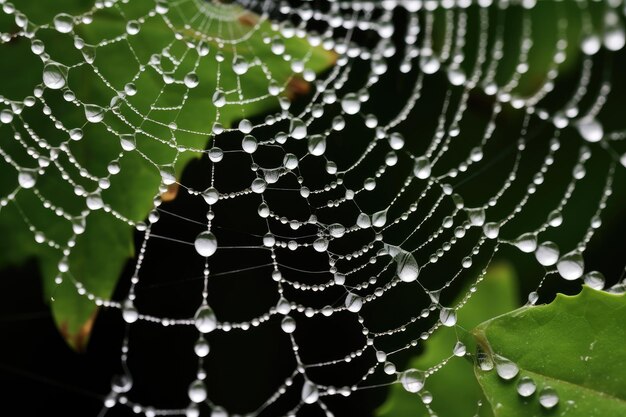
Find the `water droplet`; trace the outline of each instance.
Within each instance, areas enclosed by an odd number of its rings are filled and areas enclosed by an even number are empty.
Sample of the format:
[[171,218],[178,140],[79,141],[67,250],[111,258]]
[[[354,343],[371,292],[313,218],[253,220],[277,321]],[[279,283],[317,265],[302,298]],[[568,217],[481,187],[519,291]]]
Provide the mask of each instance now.
[[289,132],[290,136],[297,140],[305,138],[307,134],[307,127],[305,123],[301,119],[297,118],[293,118],[290,122],[290,128]]
[[186,87],[192,89],[198,86],[199,82],[199,78],[196,73],[189,73],[185,75],[184,79],[184,83]]
[[37,171],[33,169],[27,169],[23,168],[19,170],[18,177],[18,182],[20,186],[25,189],[29,189],[35,187],[37,180]]
[[561,212],[557,210],[553,210],[549,215],[547,220],[549,225],[552,227],[557,227],[561,225],[563,221],[563,217]]
[[403,372],[400,376],[400,381],[402,385],[406,391],[412,393],[416,393],[420,391],[424,386],[426,377],[424,372],[420,370],[414,369],[410,369]]
[[391,362],[386,362],[383,367],[385,374],[390,375],[394,374],[396,371],[396,365]]
[[603,138],[604,134],[603,127],[597,120],[593,119],[582,119],[576,125],[578,130],[580,134],[583,139],[589,142],[598,142]]
[[362,309],[363,303],[363,298],[358,295],[351,292],[349,292],[345,300],[345,305],[349,312],[354,312],[354,313],[358,312]]
[[504,380],[510,380],[516,377],[519,373],[519,369],[517,365],[509,360],[503,357],[496,355],[495,358],[495,365],[497,374]]
[[114,392],[119,394],[128,392],[132,389],[133,383],[132,378],[127,374],[123,374],[119,375],[115,375],[112,379],[111,384],[111,388]]
[[533,233],[526,233],[521,235],[513,242],[515,246],[519,248],[522,252],[529,253],[534,252],[537,247],[537,236]]
[[250,135],[246,135],[242,140],[242,148],[245,152],[249,154],[253,154],[257,150],[258,146],[258,142],[257,142],[256,138]]
[[370,217],[366,214],[365,213],[361,213],[357,216],[356,225],[361,228],[364,229],[371,227],[371,221]]
[[67,67],[57,63],[48,63],[44,66],[43,73],[43,79],[44,85],[48,88],[56,90],[61,89],[65,87],[67,83],[67,79],[68,71]]
[[139,314],[137,309],[134,305],[133,301],[129,299],[126,299],[123,304],[122,309],[122,316],[125,322],[130,324],[135,322],[139,319]]
[[247,72],[249,68],[249,64],[244,58],[240,57],[236,57],[233,61],[232,66],[234,72],[238,75],[242,75],[246,73]]
[[208,231],[204,231],[197,236],[194,242],[195,249],[201,256],[208,257],[214,254],[217,248],[217,242],[216,238],[214,234]]
[[163,165],[159,167],[159,169],[161,177],[163,184],[168,185],[170,185],[176,183],[176,173],[175,168],[173,164],[166,164],[168,165]]
[[402,251],[396,255],[394,259],[397,265],[396,272],[397,276],[404,282],[412,282],[416,280],[419,274],[419,267],[417,262],[415,258],[411,252],[406,251]]
[[372,216],[372,225],[376,227],[382,227],[386,224],[387,218],[387,209],[376,212]]
[[226,97],[222,91],[220,90],[216,90],[212,98],[212,101],[215,106],[219,108],[223,107],[226,103]]
[[495,239],[499,236],[500,225],[494,222],[490,222],[483,225],[483,231],[486,237],[490,239]]
[[194,346],[194,350],[195,354],[199,357],[205,357],[209,354],[210,350],[210,346],[205,338],[201,336],[202,337],[199,337]]
[[541,265],[546,266],[550,266],[556,264],[559,258],[559,249],[557,245],[553,242],[547,241],[540,244],[537,248],[535,252],[535,256],[537,260]]
[[393,132],[393,133],[389,135],[388,140],[391,148],[395,150],[399,150],[403,148],[405,144],[405,140],[403,136],[399,133],[397,132]]
[[86,199],[86,203],[87,207],[91,210],[98,210],[104,207],[104,203],[100,193],[99,192],[95,192],[88,195],[87,195]]
[[326,150],[326,138],[322,135],[317,134],[309,136],[308,145],[308,149],[310,153],[315,156],[320,156],[324,154]]
[[136,138],[134,134],[124,134],[120,135],[120,142],[121,146],[124,151],[131,151],[135,149],[136,149]]
[[361,103],[358,97],[355,93],[349,93],[344,96],[341,102],[342,109],[345,113],[351,115],[357,114],[360,110]]
[[534,381],[529,377],[522,377],[519,381],[517,385],[517,391],[520,396],[525,398],[531,396],[536,390],[536,385]]
[[576,251],[572,251],[564,255],[558,260],[557,265],[557,269],[559,273],[564,279],[569,280],[575,280],[579,278],[583,275],[584,271],[584,260],[580,252]]
[[85,115],[88,122],[95,123],[99,123],[104,119],[105,115],[105,109],[97,105],[85,104],[84,107]]
[[461,342],[459,341],[458,340],[453,349],[453,354],[458,357],[462,357],[466,355],[467,350],[466,346]]
[[63,33],[68,33],[73,30],[74,24],[73,16],[68,14],[62,13],[55,16],[53,22],[55,28],[58,32]]
[[294,332],[296,328],[296,321],[290,316],[285,316],[281,322],[281,328],[285,333],[290,334]]
[[468,218],[471,224],[475,226],[483,226],[485,222],[486,218],[486,214],[484,209],[482,207],[478,208],[469,209],[465,210],[467,211]]
[[303,402],[307,404],[313,404],[318,400],[319,396],[319,391],[317,385],[308,380],[307,379],[304,383],[301,393],[301,397]]
[[490,355],[482,349],[480,345],[478,345],[476,351],[476,360],[479,367],[482,371],[490,371],[494,368],[494,364]]
[[559,400],[558,394],[557,394],[556,390],[551,387],[547,386],[540,391],[539,396],[539,402],[541,406],[545,408],[550,409],[554,407],[558,404]]
[[441,323],[445,326],[447,327],[451,327],[455,325],[457,321],[457,315],[455,310],[450,308],[442,308],[440,311],[440,315],[439,315]]
[[276,306],[276,311],[279,313],[284,315],[288,314],[291,310],[291,305],[287,299],[285,297],[281,296]]
[[202,333],[209,333],[216,329],[217,325],[217,319],[214,312],[211,307],[207,303],[203,303],[196,312],[194,317],[195,323],[196,328]]
[[601,272],[597,271],[591,271],[585,275],[584,279],[584,283],[590,287],[597,290],[602,290],[605,285],[605,277]]
[[205,385],[203,381],[199,380],[194,380],[190,385],[188,389],[188,395],[190,400],[195,403],[201,403],[207,399],[207,390]]
[[129,35],[133,36],[139,33],[141,27],[138,21],[135,20],[131,20],[127,22],[126,29],[126,33]]
[[425,179],[430,177],[432,168],[431,165],[430,160],[424,156],[415,159],[415,162],[413,170],[415,176],[420,179]]

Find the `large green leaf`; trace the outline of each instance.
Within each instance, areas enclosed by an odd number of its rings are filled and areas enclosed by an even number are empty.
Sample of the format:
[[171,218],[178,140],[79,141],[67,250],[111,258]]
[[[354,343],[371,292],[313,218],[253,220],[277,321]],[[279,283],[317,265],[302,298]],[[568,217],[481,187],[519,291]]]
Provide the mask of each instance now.
[[[520,373],[514,378],[505,382],[495,370],[489,371],[476,370],[477,377],[497,417],[565,416],[570,417],[617,417],[626,415],[626,338],[626,296],[597,291],[586,287],[576,296],[558,295],[554,302],[548,305],[524,308],[493,319],[479,326],[474,332],[476,338],[488,355],[499,355],[517,365]],[[541,392],[549,386],[557,392],[558,404],[549,409],[540,405]],[[531,378],[536,386],[536,392],[525,399],[516,390],[521,378]]]
[[[427,342],[423,353],[412,360],[408,366],[418,369],[426,369],[451,356],[453,348],[457,341],[457,333],[460,340],[466,345],[469,352],[473,347],[473,339],[468,333],[464,333],[462,329],[471,329],[483,321],[512,310],[518,305],[517,284],[514,271],[508,264],[499,264],[489,269],[484,279],[479,285],[479,289],[459,312],[458,329],[445,327],[438,330]],[[460,357],[453,357],[443,368],[427,379],[425,388],[433,394],[433,400],[430,406],[441,417],[469,417],[475,414],[479,401],[484,401],[481,389],[474,376],[472,362]],[[394,385],[387,400],[376,414],[380,417],[411,417],[428,416],[429,414],[419,397],[406,391],[400,385]],[[489,407],[485,405],[480,408],[480,416],[491,416]],[[456,393],[454,401],[450,401],[450,393]],[[460,298],[455,304],[460,303]]]
[[[171,7],[178,8],[167,21],[157,15],[147,19],[137,34],[119,42],[100,43],[124,34],[129,20],[147,15],[154,2],[134,1],[118,3],[114,8],[95,11],[92,24],[75,25],[75,33],[88,45],[96,45],[94,66],[87,64],[82,52],[89,54],[89,47],[77,50],[73,36],[60,34],[53,27],[40,29],[36,34],[44,43],[51,60],[72,67],[66,84],[81,102],[107,107],[128,82],[134,82],[139,93],[125,96],[118,110],[122,118],[108,112],[103,123],[85,123],[84,109],[65,102],[62,90],[45,90],[43,97],[52,110],[52,114],[68,128],[82,127],[85,139],[73,141],[42,114],[43,105],[24,109],[12,124],[27,140],[31,138],[24,128],[24,123],[52,146],[66,142],[77,162],[93,175],[106,178],[108,163],[121,153],[120,140],[112,131],[124,134],[139,130],[136,137],[138,151],[126,152],[119,158],[120,174],[110,175],[111,187],[101,192],[105,203],[132,222],[142,221],[152,207],[153,197],[158,194],[161,180],[160,166],[174,163],[177,178],[189,161],[199,156],[199,152],[177,152],[170,139],[176,137],[176,144],[199,150],[206,148],[211,129],[216,120],[226,127],[239,119],[260,115],[278,107],[278,99],[272,97],[226,106],[218,110],[211,101],[219,80],[223,91],[236,91],[239,80],[231,68],[236,48],[220,47],[215,40],[224,37],[240,37],[260,24],[252,36],[237,46],[236,54],[251,62],[261,56],[264,66],[252,66],[240,80],[246,98],[268,96],[268,73],[274,81],[286,87],[283,94],[291,96],[306,87],[306,83],[292,74],[291,63],[273,52],[265,39],[282,39],[287,54],[304,61],[307,69],[319,72],[334,64],[334,54],[296,37],[286,38],[252,13],[242,12],[237,19],[202,25],[202,33],[191,31],[178,16],[193,16],[197,2],[170,2]],[[58,287],[54,282],[62,255],[61,250],[35,242],[35,230],[64,248],[73,234],[70,222],[59,218],[52,208],[42,208],[42,201],[32,190],[22,189],[0,212],[0,268],[36,257],[41,263],[46,293],[55,299],[52,308],[55,320],[70,344],[76,348],[84,347],[96,309],[94,302],[79,294],[72,280],[82,284],[88,292],[103,299],[110,298],[125,262],[134,254],[132,227],[107,212],[86,210],[85,199],[75,195],[73,187],[51,166],[37,181],[37,189],[42,197],[72,217],[84,217],[85,232],[79,235],[69,257],[69,272]],[[0,95],[20,103],[42,81],[43,63],[31,50],[31,42],[22,37],[1,46],[0,79],[14,81],[1,83]],[[35,24],[50,23],[59,12],[76,15],[90,10],[94,2],[89,0],[65,0],[52,3],[37,0],[21,0],[17,6]],[[201,83],[190,91],[181,111],[152,109],[152,105],[162,109],[177,107],[188,90],[180,83],[165,83],[163,75],[148,65],[144,71],[139,71],[139,63],[147,64],[153,54],[165,51],[178,60],[163,59],[160,67],[178,81],[195,71]],[[14,133],[9,125],[0,125],[1,148],[23,167],[34,168],[37,164],[12,137]],[[0,159],[0,196],[10,195],[18,185],[16,169]],[[62,153],[59,160],[76,183],[92,193],[98,186],[93,181],[83,178]],[[196,65],[199,56],[189,44],[198,44],[204,39],[211,52]],[[1,15],[0,28],[1,32],[12,32],[15,24],[11,16]],[[224,59],[219,71],[215,53],[222,50]],[[230,94],[228,101],[238,101],[237,94]],[[184,39],[176,39],[172,25]],[[205,8],[237,6],[213,6],[207,2]]]

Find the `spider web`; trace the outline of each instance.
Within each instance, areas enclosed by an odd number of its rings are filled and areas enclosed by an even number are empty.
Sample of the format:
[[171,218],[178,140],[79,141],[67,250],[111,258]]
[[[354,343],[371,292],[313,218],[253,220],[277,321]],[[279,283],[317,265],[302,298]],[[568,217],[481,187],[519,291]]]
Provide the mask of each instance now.
[[[600,119],[612,97],[612,55],[624,47],[624,6],[618,1],[576,3],[523,1],[413,0],[301,2],[241,1],[236,4],[195,0],[95,1],[92,9],[80,14],[60,13],[50,22],[36,24],[14,4],[1,0],[2,13],[13,18],[19,30],[1,33],[3,48],[21,37],[29,40],[31,53],[43,62],[43,72],[25,97],[2,97],[0,155],[15,172],[15,188],[0,198],[0,207],[16,206],[36,242],[59,251],[57,285],[70,281],[79,295],[108,310],[120,310],[126,328],[121,350],[121,374],[114,376],[101,416],[123,407],[144,415],[226,416],[233,412],[213,401],[208,386],[221,380],[205,370],[219,358],[208,342],[235,332],[243,339],[265,328],[280,329],[290,348],[292,371],[257,408],[246,410],[245,415],[300,415],[313,408],[332,417],[332,401],[396,383],[419,395],[432,415],[428,378],[456,356],[472,355],[459,340],[448,357],[426,369],[399,369],[402,353],[419,350],[439,329],[456,326],[458,314],[480,286],[497,251],[516,248],[545,269],[536,290],[529,294],[529,303],[536,304],[545,279],[583,280],[593,288],[604,288],[603,274],[585,269],[583,254],[601,223],[601,215],[613,193],[614,175],[626,162],[624,129],[606,132]],[[102,210],[142,234],[128,290],[123,298],[103,299],[82,282],[68,261],[89,216]],[[176,389],[186,394],[189,404],[166,406],[134,400],[133,329],[141,324],[164,332],[183,327],[194,332],[195,341],[184,348],[197,358],[197,373]],[[144,268],[152,246],[162,244],[195,259],[191,266],[202,285],[181,305],[142,309],[142,289],[154,284]],[[162,179],[146,221],[138,221],[106,190],[124,193],[124,184],[114,181],[132,156],[147,161]],[[311,352],[311,321],[324,331],[341,323],[359,334],[359,345],[316,354]],[[299,100],[290,100],[290,83],[278,84],[264,56],[255,54],[255,37],[263,39],[274,55],[289,63],[292,79],[309,81],[312,91]],[[121,144],[103,167],[84,167],[73,144],[98,138]],[[259,280],[272,287],[273,299],[257,300],[258,312],[243,319],[230,319],[223,304],[250,303]],[[75,31],[106,23],[107,13],[122,17],[126,24],[89,45]],[[551,61],[539,62],[534,51],[541,38],[533,18],[548,12],[555,24],[548,35]],[[38,187],[45,177],[59,177],[73,190],[75,203],[68,207]],[[166,29],[161,50],[142,51],[132,39],[154,23]],[[101,104],[84,101],[82,89],[69,88],[70,80],[81,78],[104,85],[108,95]],[[319,76],[307,64],[318,45],[337,54],[336,66]],[[181,158],[202,154],[204,177],[181,180]],[[103,57],[126,56],[125,85],[113,82]],[[176,187],[198,218],[163,205],[164,195]],[[76,62],[59,62],[52,39],[66,39],[79,52]],[[44,225],[20,207],[24,193],[55,219]],[[250,105],[272,99],[281,110],[262,119],[245,114]],[[354,361],[362,365],[337,382],[326,382],[318,370],[340,368]],[[577,195],[588,201],[589,212],[573,219],[563,215]],[[310,49],[300,56],[285,47],[284,38],[306,38]],[[242,276],[236,295],[219,293],[218,280]],[[200,68],[214,65],[214,91],[204,91]],[[405,87],[384,110],[376,100],[389,100],[390,79]],[[161,220],[180,223],[180,235],[158,234]],[[72,235],[62,242],[50,238],[48,228],[71,227]],[[565,68],[576,76],[573,88],[562,88],[558,77]],[[260,14],[243,32],[239,24],[246,8]],[[38,131],[29,120],[45,119],[55,130]],[[144,81],[147,72],[162,80],[155,92]],[[228,109],[241,109],[236,126],[222,114]],[[481,192],[463,193],[465,184],[481,182]],[[578,230],[576,238],[559,239],[562,229]],[[587,163],[593,157],[605,161],[588,174]],[[460,304],[448,304],[458,291],[466,291]],[[142,15],[128,15],[136,2],[144,7]],[[504,360],[497,370],[515,368]],[[254,286],[244,276],[254,270]],[[515,26],[519,36],[505,36]],[[263,25],[271,20],[271,35]],[[257,88],[260,73],[264,89]]]

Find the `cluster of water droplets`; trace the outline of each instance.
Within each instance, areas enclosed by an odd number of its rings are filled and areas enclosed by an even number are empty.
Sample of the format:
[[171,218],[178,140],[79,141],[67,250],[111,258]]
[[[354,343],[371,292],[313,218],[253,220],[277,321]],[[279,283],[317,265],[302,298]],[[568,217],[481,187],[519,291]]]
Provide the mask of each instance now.
[[[264,405],[245,414],[254,417],[295,388],[301,400],[291,406],[290,417],[311,404],[333,416],[324,399],[371,388],[374,374],[419,395],[433,416],[427,378],[453,358],[468,356],[467,347],[458,340],[450,349],[450,357],[428,369],[398,370],[397,353],[423,346],[438,329],[456,326],[465,304],[479,288],[497,251],[511,246],[533,256],[549,277],[583,281],[595,289],[605,288],[602,273],[585,269],[584,253],[612,193],[613,175],[626,161],[616,150],[626,137],[622,132],[605,133],[600,116],[611,90],[610,77],[592,90],[591,77],[602,55],[621,50],[625,44],[623,5],[615,0],[602,14],[602,27],[594,26],[588,1],[576,2],[582,25],[578,46],[583,55],[578,83],[567,104],[555,110],[542,100],[557,92],[555,81],[568,52],[568,23],[563,5],[556,4],[557,38],[553,58],[541,84],[530,94],[519,88],[528,70],[534,37],[531,19],[537,1],[446,0],[387,0],[380,2],[329,2],[322,9],[307,0],[299,7],[251,1],[241,3],[263,14],[256,20],[244,14],[236,5],[194,1],[153,0],[144,15],[127,21],[122,33],[89,46],[77,33],[98,19],[98,11],[109,10],[123,14],[128,1],[96,0],[92,9],[81,15],[57,14],[51,22],[35,24],[11,2],[0,0],[3,15],[13,17],[20,31],[1,33],[2,49],[19,37],[30,41],[30,52],[42,61],[42,74],[27,97],[0,97],[0,123],[29,158],[14,158],[13,148],[0,143],[0,157],[16,172],[14,189],[0,197],[0,208],[18,204],[18,196],[29,191],[62,222],[71,224],[72,236],[63,243],[50,239],[35,220],[20,212],[35,241],[59,250],[57,285],[70,281],[78,293],[99,306],[120,311],[127,327],[139,321],[161,326],[195,326],[199,337],[189,351],[198,357],[198,371],[186,389],[189,407],[164,409],[132,401],[132,368],[127,362],[131,341],[127,335],[122,343],[121,360],[126,373],[114,377],[104,407],[128,407],[138,414],[197,416],[208,409],[212,417],[234,416],[210,399],[204,363],[213,359],[208,339],[230,331],[252,331],[259,326],[278,326],[288,336],[297,367]],[[200,225],[195,240],[186,243],[204,260],[202,297],[192,318],[176,318],[142,313],[135,305],[149,239],[166,238],[151,232],[163,214],[163,197],[174,185],[206,208],[205,220],[184,219]],[[231,249],[217,239],[215,207],[244,197],[257,196],[258,205],[248,215],[261,217],[267,225],[255,248],[266,252],[272,269],[262,278],[276,286],[276,302],[260,315],[241,322],[225,322],[209,303],[212,260]],[[101,210],[144,234],[127,298],[113,301],[95,295],[72,270],[70,257],[90,215]],[[565,249],[541,236],[566,224],[563,212],[586,173],[586,162],[598,152],[611,155],[594,216],[581,239]],[[298,326],[307,319],[348,314],[364,335],[362,346],[321,363],[308,363],[300,356]],[[466,204],[459,186],[489,164],[486,148],[496,139],[496,123],[504,108],[521,113],[523,121],[511,145],[514,162],[499,173],[498,188],[483,204]],[[145,159],[161,179],[146,221],[129,218],[105,198],[129,153]],[[561,147],[561,131],[576,130],[578,157],[558,205],[547,210],[544,224],[519,226],[525,231],[511,237],[506,224],[515,224],[536,192],[548,181]],[[389,329],[370,328],[365,313],[398,287],[426,295],[431,303],[415,308],[415,315]],[[85,134],[90,125],[103,127],[107,138],[119,142],[119,151],[107,165],[105,175],[88,171],[72,153],[73,143],[95,139]],[[543,159],[505,217],[493,213],[522,181],[518,171],[528,157],[530,123],[541,123],[552,131]],[[425,97],[421,97],[430,79],[443,75],[448,87],[434,134],[402,129]],[[381,85],[392,64],[411,79],[413,88],[392,117],[369,113],[377,86]],[[488,122],[462,160],[444,162],[463,132],[472,93],[490,97]],[[293,106],[288,85],[275,79],[265,57],[242,52],[253,49],[252,36],[261,37],[272,53],[288,64],[291,77],[308,83],[313,90],[301,109]],[[138,60],[138,69],[119,90],[98,69],[97,53],[117,43],[126,46]],[[217,65],[213,90],[204,92],[215,119],[206,120],[204,129],[186,126],[181,115],[190,109],[190,93],[203,87],[200,66],[209,60]],[[375,359],[352,385],[339,387],[317,383],[308,369],[348,363],[371,354]],[[190,152],[206,155],[210,162],[211,186],[200,191],[179,183],[178,156]],[[327,264],[319,266],[326,280],[313,284],[290,273],[280,260],[285,252],[325,254]],[[54,170],[84,202],[84,210],[76,214],[37,189],[38,179]],[[162,106],[156,98],[147,111],[135,107],[131,98],[142,95],[141,74],[149,70],[162,79],[162,92],[177,86],[177,105]],[[248,155],[254,179],[239,190],[223,192],[215,174],[228,170],[229,153]],[[131,40],[155,20],[170,30],[171,43],[141,62]],[[512,13],[521,13],[522,31],[515,68],[503,82],[499,64],[505,52],[504,24]],[[112,91],[109,103],[83,103],[81,91],[69,89],[75,73],[86,67]],[[367,132],[350,164],[339,164],[328,156],[342,134],[356,125]],[[227,110],[272,98],[280,111],[254,123],[244,111],[233,129],[222,118]],[[310,209],[310,216],[298,218],[274,208],[269,195],[290,179],[289,192]],[[69,38],[83,60],[63,64],[39,37],[48,30]],[[476,356],[479,368],[494,371],[505,381],[519,377],[519,368],[508,359],[479,352]],[[523,399],[536,393],[543,408],[557,407],[560,398],[552,387],[539,387],[526,375],[515,384]],[[339,301],[322,307],[288,299],[284,288],[305,293],[339,292]],[[336,65],[321,77],[308,65],[315,46],[336,54]],[[31,111],[52,122],[63,140],[58,144],[30,125],[23,116]],[[458,305],[441,304],[441,293],[463,278],[472,283],[469,291]],[[81,112],[81,123],[65,125],[60,111],[47,103],[57,94]],[[266,76],[266,92],[254,97],[247,96],[248,76],[258,70]],[[209,26],[244,21],[248,29],[239,34],[213,33]],[[170,160],[151,160],[145,142],[174,150]],[[285,45],[290,38],[306,39],[310,49],[300,57]],[[429,278],[437,265],[449,262],[458,265],[455,275]],[[226,150],[219,147],[225,134],[240,135],[240,149]],[[477,32],[473,57],[465,57],[469,21]],[[260,154],[268,148],[281,152],[281,163],[270,167]],[[369,195],[380,196],[378,209],[365,211],[359,203]],[[358,235],[360,247],[342,252],[336,244]],[[396,187],[390,200],[379,186],[393,174]],[[189,53],[195,58],[193,69],[182,74],[175,71]],[[351,208],[351,220],[325,221],[335,215],[343,207]],[[279,17],[267,34],[261,27],[272,14]],[[235,89],[221,84],[226,73],[238,80]],[[330,178],[324,186],[307,185],[310,178]],[[286,224],[294,234],[287,237],[273,231]],[[311,160],[322,161],[321,169],[301,168]],[[153,111],[173,116],[166,123],[153,115]],[[458,260],[453,252],[464,244],[469,246]],[[274,125],[283,129],[268,136],[264,129]],[[538,291],[529,294],[530,305],[538,301]],[[416,333],[417,324],[427,323],[427,331]],[[358,36],[377,39],[373,47]],[[352,73],[367,67],[365,78]],[[180,140],[184,135],[196,138],[194,142]],[[211,138],[211,147],[205,151],[206,136]],[[154,134],[149,126],[166,130]]]

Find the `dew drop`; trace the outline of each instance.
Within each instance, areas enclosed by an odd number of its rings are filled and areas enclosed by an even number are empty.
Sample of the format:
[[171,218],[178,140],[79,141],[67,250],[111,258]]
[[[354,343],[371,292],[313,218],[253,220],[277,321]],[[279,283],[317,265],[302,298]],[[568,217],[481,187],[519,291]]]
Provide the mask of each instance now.
[[285,333],[290,334],[294,332],[296,328],[296,321],[290,316],[286,316],[282,319],[281,324],[281,328]]
[[412,282],[416,280],[419,274],[419,267],[417,262],[415,258],[411,252],[406,251],[402,251],[395,256],[395,261],[397,265],[396,272],[397,276],[404,282]]
[[509,360],[500,356],[495,356],[495,363],[496,371],[500,378],[504,380],[510,380],[516,377],[519,373],[519,369],[517,365]]
[[467,212],[468,218],[470,222],[473,226],[483,226],[485,222],[486,218],[486,214],[484,209],[481,207],[479,208],[467,209]]
[[490,239],[495,239],[499,236],[500,225],[494,222],[490,222],[483,225],[483,231],[486,237]]
[[541,265],[546,266],[550,266],[556,264],[559,258],[559,249],[557,245],[553,242],[547,241],[540,244],[537,248],[535,252],[535,256],[537,260]]
[[249,64],[244,58],[240,57],[236,57],[233,61],[232,66],[234,72],[238,75],[242,75],[246,73],[247,72],[249,68]]
[[462,342],[458,341],[455,345],[453,349],[453,354],[458,357],[462,357],[466,355],[467,349],[466,347]]
[[534,252],[537,247],[537,236],[533,233],[526,233],[521,235],[513,242],[515,246],[519,248],[522,252],[529,253]]
[[215,106],[219,108],[223,107],[226,103],[226,97],[224,93],[220,90],[216,90],[212,98],[212,101]]
[[133,301],[129,299],[124,301],[122,309],[122,316],[125,322],[129,324],[133,323],[137,321],[139,317],[138,311],[134,305]]
[[186,87],[192,89],[198,86],[199,82],[199,79],[196,73],[189,73],[185,75],[184,80],[183,80]]
[[111,383],[111,387],[112,391],[119,394],[121,393],[125,393],[131,390],[133,383],[132,379],[129,375],[125,374],[120,374],[122,375],[117,375],[113,377]]
[[216,329],[217,325],[217,319],[213,310],[208,304],[204,303],[198,308],[195,314],[194,319],[194,323],[197,329],[202,333],[209,333]]
[[197,236],[194,242],[195,249],[201,256],[205,257],[209,257],[214,254],[217,249],[217,242],[216,238],[214,234],[208,231],[204,231]]
[[577,251],[573,251],[564,255],[558,260],[557,265],[557,269],[559,273],[564,279],[569,280],[575,280],[579,278],[583,275],[584,271],[584,260],[581,253]]
[[420,179],[426,179],[430,177],[432,170],[430,160],[424,156],[415,159],[415,162],[413,170],[415,176]]
[[308,144],[308,149],[311,155],[320,156],[324,154],[326,150],[326,138],[322,135],[317,134],[309,137]]
[[293,118],[290,122],[290,128],[289,132],[290,136],[297,140],[305,138],[307,134],[307,127],[305,123],[301,119],[297,118]]
[[68,72],[67,67],[57,63],[49,63],[44,66],[43,73],[43,79],[44,85],[48,88],[55,90],[61,89],[65,87],[67,83],[67,76]]
[[424,372],[420,370],[414,369],[410,369],[403,372],[400,376],[400,381],[402,385],[406,391],[412,393],[416,393],[420,391],[424,387],[426,376]]
[[201,403],[207,399],[207,390],[205,385],[203,381],[199,380],[195,380],[195,381],[191,383],[188,389],[188,395],[190,400],[195,403]]
[[136,139],[134,134],[124,134],[120,135],[120,142],[121,146],[124,151],[131,151],[135,149],[136,149]]
[[602,125],[598,121],[594,119],[582,119],[576,125],[578,130],[580,134],[583,139],[589,142],[596,142],[600,141],[603,137],[604,133]]
[[301,393],[301,397],[303,402],[307,404],[313,404],[318,400],[319,396],[319,391],[317,385],[308,380],[306,380],[303,386]]
[[517,385],[517,391],[520,396],[526,398],[532,395],[536,390],[536,385],[534,381],[529,377],[522,377],[519,381]]
[[68,33],[73,30],[74,24],[73,16],[68,14],[62,13],[55,16],[53,22],[55,28],[58,32],[63,33]]
[[559,400],[558,394],[557,394],[556,390],[551,387],[547,386],[540,391],[539,396],[539,402],[541,406],[547,409],[550,409],[554,407],[558,404]]
[[455,325],[457,321],[457,315],[455,310],[450,308],[442,308],[440,311],[440,315],[439,315],[441,323],[445,326],[447,327],[451,327]]
[[209,354],[210,350],[210,346],[205,338],[201,336],[202,337],[199,337],[194,346],[194,350],[195,354],[199,357],[205,357]]
[[101,122],[104,118],[105,114],[105,109],[97,105],[85,104],[84,107],[85,114],[87,121],[93,123],[97,123]]
[[361,103],[358,97],[355,93],[349,93],[344,96],[341,102],[342,109],[345,113],[351,115],[357,114],[360,110]]
[[20,186],[25,189],[29,189],[35,187],[37,180],[37,171],[33,169],[27,169],[23,168],[19,170],[18,177],[18,182]]
[[584,283],[590,287],[596,290],[602,290],[605,285],[605,277],[601,272],[597,271],[591,271],[584,276]]
[[345,300],[345,305],[349,312],[354,312],[354,313],[358,312],[362,309],[363,303],[363,298],[358,295],[351,292],[349,292]]

